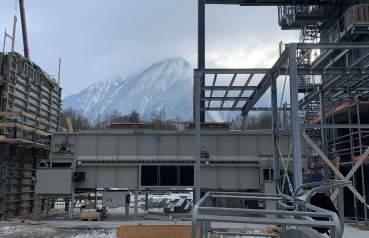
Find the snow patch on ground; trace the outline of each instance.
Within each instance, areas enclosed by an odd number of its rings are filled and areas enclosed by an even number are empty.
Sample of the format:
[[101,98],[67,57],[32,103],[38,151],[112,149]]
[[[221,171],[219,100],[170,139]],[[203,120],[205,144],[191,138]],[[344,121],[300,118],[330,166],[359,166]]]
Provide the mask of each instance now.
[[117,233],[116,230],[94,230],[83,234],[78,234],[77,236],[71,237],[74,238],[115,238],[117,237]]
[[0,235],[10,234],[18,231],[22,230],[23,226],[24,225],[19,225],[15,226],[5,226],[1,228],[0,229]]

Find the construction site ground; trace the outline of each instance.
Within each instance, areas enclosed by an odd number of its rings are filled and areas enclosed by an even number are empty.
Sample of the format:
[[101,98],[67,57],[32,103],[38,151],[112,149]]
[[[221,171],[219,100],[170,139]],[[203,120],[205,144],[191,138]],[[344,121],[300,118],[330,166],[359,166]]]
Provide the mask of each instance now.
[[[0,237],[9,238],[27,237],[42,238],[56,237],[59,238],[110,238],[117,237],[117,228],[123,225],[139,226],[140,225],[191,225],[191,214],[183,213],[157,214],[162,211],[162,208],[157,208],[149,209],[149,215],[154,214],[153,216],[162,219],[158,220],[152,220],[146,219],[147,214],[140,207],[138,210],[138,218],[134,220],[134,211],[131,205],[128,222],[126,219],[124,208],[119,208],[109,209],[107,218],[100,221],[80,221],[79,216],[79,209],[75,209],[74,219],[69,218],[69,214],[60,209],[54,209],[49,212],[49,218],[46,218],[46,213],[40,214],[37,220],[31,217],[21,218],[13,218],[6,221],[0,221]],[[212,227],[223,228],[224,230],[239,231],[245,228],[251,232],[258,233],[262,232],[267,227],[248,224],[212,223]],[[369,237],[369,231],[350,226],[347,222],[345,226],[344,238],[365,238]],[[36,221],[44,224],[31,225]]]

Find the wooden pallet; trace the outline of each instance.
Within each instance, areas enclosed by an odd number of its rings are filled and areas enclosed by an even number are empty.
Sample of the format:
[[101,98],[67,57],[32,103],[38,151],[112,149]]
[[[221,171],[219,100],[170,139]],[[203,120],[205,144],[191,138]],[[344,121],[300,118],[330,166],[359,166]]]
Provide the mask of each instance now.
[[81,218],[78,220],[83,221],[101,221],[101,218]]

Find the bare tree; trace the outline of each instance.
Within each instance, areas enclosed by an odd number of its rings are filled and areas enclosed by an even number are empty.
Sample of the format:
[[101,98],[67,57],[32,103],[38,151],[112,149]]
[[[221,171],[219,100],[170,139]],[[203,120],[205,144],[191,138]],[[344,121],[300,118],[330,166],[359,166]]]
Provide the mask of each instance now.
[[172,120],[166,119],[165,116],[165,109],[163,108],[151,113],[151,117],[152,121],[157,123],[157,125],[158,129],[163,130],[172,130],[177,129],[176,126],[172,125]]
[[61,113],[61,126],[65,128],[67,127],[66,121],[66,117],[68,117],[71,119],[72,125],[74,131],[82,130],[86,130],[91,129],[91,125],[89,120],[84,115],[82,110],[76,110],[71,107],[69,107]]

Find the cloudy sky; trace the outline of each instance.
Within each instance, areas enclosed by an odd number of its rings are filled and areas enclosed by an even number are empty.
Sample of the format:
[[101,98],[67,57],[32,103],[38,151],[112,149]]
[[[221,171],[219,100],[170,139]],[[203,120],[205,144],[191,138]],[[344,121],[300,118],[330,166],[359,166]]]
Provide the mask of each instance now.
[[[31,59],[51,75],[57,77],[58,59],[62,58],[61,83],[63,90],[63,98],[71,94],[77,93],[86,87],[98,81],[110,79],[119,76],[125,78],[136,72],[168,57],[183,57],[195,68],[197,64],[197,0],[156,0],[148,1],[126,0],[51,0],[25,0],[29,45]],[[278,25],[277,12],[277,7],[250,7],[210,5],[206,5],[206,67],[233,68],[271,67],[278,56],[278,45],[280,41],[287,42],[298,42],[299,31],[282,31]],[[22,35],[18,1],[14,0],[1,0],[0,31],[6,30],[11,35],[14,13],[18,18],[15,51],[23,53]],[[8,38],[5,47],[5,51],[9,51],[11,42]]]

